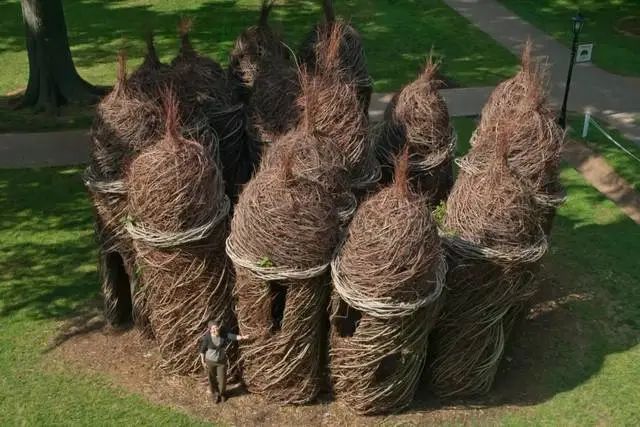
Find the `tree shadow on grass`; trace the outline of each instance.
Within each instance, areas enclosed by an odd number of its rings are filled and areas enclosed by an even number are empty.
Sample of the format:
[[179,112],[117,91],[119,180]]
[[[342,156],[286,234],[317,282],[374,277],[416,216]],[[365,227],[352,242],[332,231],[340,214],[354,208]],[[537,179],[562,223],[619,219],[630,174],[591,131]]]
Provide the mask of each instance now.
[[[74,337],[89,334],[93,332],[103,330],[108,327],[103,314],[101,298],[96,298],[88,301],[86,305],[75,315],[67,319],[47,347],[44,352],[50,352]],[[119,329],[124,330],[124,328]]]
[[[370,68],[378,91],[391,91],[414,79],[432,48],[437,57],[443,60],[443,78],[451,84],[480,81],[484,84],[494,83],[511,75],[516,69],[516,59],[439,0],[407,0],[400,4],[392,0],[350,0],[336,3],[337,12],[353,24],[362,34]],[[100,83],[112,82],[115,75],[115,57],[118,50],[125,47],[136,65],[144,54],[143,34],[152,29],[156,34],[158,51],[163,60],[169,60],[177,50],[176,24],[182,16],[194,17],[195,24],[191,37],[197,48],[225,65],[235,39],[241,31],[257,22],[260,1],[210,0],[187,0],[181,3],[181,9],[161,4],[152,5],[122,0],[107,2],[81,0],[63,2],[71,47],[76,65],[89,72],[80,72],[91,80],[100,79]],[[283,33],[286,41],[294,51],[321,16],[319,0],[296,0],[279,3],[272,13],[270,24]],[[19,3],[0,0],[0,51],[21,52],[25,50],[24,33]],[[114,64],[106,79],[104,70],[91,70],[99,64]]]
[[[353,24],[362,34],[370,71],[378,93],[392,91],[415,79],[432,49],[436,58],[442,60],[440,75],[447,87],[495,83],[512,75],[516,69],[515,57],[491,41],[461,17],[438,0],[407,0],[400,5],[391,0],[351,0],[336,3],[338,13]],[[135,68],[142,60],[145,50],[143,39],[148,30],[155,31],[157,49],[163,61],[170,61],[178,49],[177,24],[182,16],[193,17],[195,22],[191,37],[196,49],[226,66],[228,55],[237,36],[247,27],[257,22],[260,1],[240,2],[233,0],[184,0],[180,9],[166,4],[142,4],[128,0],[106,2],[79,0],[63,2],[74,61],[82,77],[97,85],[111,85],[115,81],[117,52],[124,48],[129,58],[130,69]],[[4,106],[4,100],[0,100],[0,132],[86,128],[91,124],[93,108],[71,106],[62,108],[58,116],[38,115],[27,109],[14,111]],[[14,54],[9,71],[15,78],[5,82],[8,90],[16,90],[16,86],[27,86],[27,60],[19,1],[0,0],[0,52],[23,53],[18,59]],[[270,24],[282,33],[291,50],[296,52],[301,42],[321,16],[318,0],[296,0],[279,3],[272,13]],[[23,83],[16,83],[15,79],[23,74]]]
[[0,170],[0,263],[3,267],[0,271],[0,319],[19,315],[34,320],[66,317],[97,295],[98,285],[95,263],[95,245],[93,237],[91,212],[87,196],[80,179],[80,169],[59,169]]
[[23,108],[15,109],[15,104],[17,100],[21,99],[22,92],[17,96],[0,96],[0,133],[33,132],[56,131],[74,129],[86,129],[90,127],[94,116],[94,106],[79,105],[73,104],[61,106],[55,115],[49,112],[38,112],[31,108]]
[[[9,238],[4,239],[0,244],[8,244],[12,241],[35,239],[35,245],[44,244],[44,241],[58,237],[72,240],[74,246],[85,245],[80,248],[65,250],[64,246],[59,246],[65,252],[77,253],[92,246],[92,242],[84,239],[80,241],[72,239],[78,235],[87,236],[93,225],[92,211],[87,192],[82,183],[82,168],[74,167],[59,168],[3,169],[0,173],[0,230],[9,234]],[[30,235],[41,232],[43,239]]]
[[33,242],[5,245],[4,252],[2,257],[5,268],[0,275],[3,286],[0,295],[2,302],[0,309],[0,318],[9,317],[17,313],[34,320],[47,319],[57,319],[66,317],[95,297],[98,289],[98,281],[95,271],[91,271],[92,255],[95,251],[91,240],[85,238],[83,242],[63,241],[51,244],[40,244]]

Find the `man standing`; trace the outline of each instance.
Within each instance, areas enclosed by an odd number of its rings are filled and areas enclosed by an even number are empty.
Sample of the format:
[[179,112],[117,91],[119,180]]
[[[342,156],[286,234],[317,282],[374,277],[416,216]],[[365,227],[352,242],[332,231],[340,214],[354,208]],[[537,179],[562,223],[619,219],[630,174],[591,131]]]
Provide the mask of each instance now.
[[214,402],[219,403],[225,401],[227,361],[225,348],[229,341],[239,341],[244,340],[248,337],[227,333],[222,333],[220,326],[216,321],[208,321],[208,330],[203,336],[201,340],[200,353],[201,362],[207,371],[208,375],[209,386]]

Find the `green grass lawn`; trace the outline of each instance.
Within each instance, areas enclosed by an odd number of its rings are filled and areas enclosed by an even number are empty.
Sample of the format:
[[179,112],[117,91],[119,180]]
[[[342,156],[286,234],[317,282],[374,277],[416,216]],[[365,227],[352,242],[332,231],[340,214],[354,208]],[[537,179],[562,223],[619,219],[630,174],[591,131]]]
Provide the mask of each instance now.
[[[442,62],[445,77],[462,86],[491,85],[511,76],[518,69],[515,57],[439,0],[349,0],[336,2],[338,14],[350,20],[363,36],[370,71],[375,81],[375,90],[379,92],[393,91],[414,78],[432,48]],[[94,84],[111,85],[115,77],[115,55],[120,48],[126,48],[132,68],[140,62],[144,51],[142,36],[148,28],[155,30],[159,54],[167,62],[174,56],[177,48],[176,27],[181,16],[191,16],[196,21],[192,36],[196,48],[226,65],[228,53],[239,33],[257,20],[260,0],[116,0],[108,2],[67,0],[63,2],[74,59],[80,74]],[[6,95],[26,86],[28,66],[19,0],[0,1],[0,60],[3,66],[0,76],[0,95]],[[319,0],[282,1],[274,10],[270,22],[283,33],[288,44],[295,50],[305,35],[320,18]],[[72,111],[67,114],[82,116],[72,121],[39,117],[35,120],[23,112],[10,114],[0,101],[0,131],[39,128],[85,126],[87,113]]]
[[[586,138],[581,138],[584,116],[579,116],[571,115],[569,122],[571,127],[570,136],[575,139],[581,141],[603,156],[616,172],[628,182],[636,191],[640,191],[640,162],[630,156],[608,139],[597,129],[591,124]],[[627,139],[618,131],[614,128],[605,124],[603,121],[596,119],[599,125],[603,128],[618,142],[630,152],[640,159],[640,147]]]
[[90,127],[92,123],[94,115],[94,106],[70,105],[61,107],[58,114],[35,113],[30,109],[21,109],[17,110],[10,108],[6,97],[0,97],[0,133],[19,132],[42,132],[75,129],[85,129]]
[[453,125],[456,131],[458,138],[455,155],[459,157],[463,156],[470,148],[469,139],[470,141],[471,136],[477,125],[477,117],[457,117],[452,119]]
[[[539,320],[527,322],[521,336],[513,338],[531,352],[514,359],[532,372],[507,399],[515,406],[474,410],[466,422],[483,425],[637,425],[640,421],[640,382],[640,293],[637,255],[640,251],[640,228],[590,186],[573,169],[563,168],[562,180],[568,191],[568,201],[558,212],[550,252],[545,262],[545,273],[555,306]],[[4,425],[87,424],[197,425],[201,422],[175,410],[155,405],[112,384],[107,377],[82,373],[57,363],[45,349],[62,321],[93,302],[98,293],[91,211],[80,177],[80,168],[56,168],[52,169],[0,170],[0,386],[0,419]],[[455,119],[462,146],[473,128],[473,119]],[[527,344],[527,330],[537,330],[538,342]]]
[[506,6],[523,18],[551,35],[569,47],[573,37],[571,26],[571,17],[575,15],[578,9],[587,19],[580,36],[581,41],[588,42],[594,42],[593,60],[598,66],[615,73],[632,76],[640,76],[640,37],[627,35],[615,29],[620,26],[620,19],[632,16],[640,16],[640,5],[637,0],[614,0],[610,1],[598,0],[499,0]]
[[150,404],[140,397],[127,394],[97,377],[84,377],[71,370],[55,368],[47,353],[47,344],[56,333],[57,321],[79,310],[95,297],[97,291],[96,256],[89,205],[79,177],[79,169],[6,170],[0,171],[0,266],[0,400],[0,425],[113,425],[124,420],[149,425],[192,425],[198,422],[180,413]]

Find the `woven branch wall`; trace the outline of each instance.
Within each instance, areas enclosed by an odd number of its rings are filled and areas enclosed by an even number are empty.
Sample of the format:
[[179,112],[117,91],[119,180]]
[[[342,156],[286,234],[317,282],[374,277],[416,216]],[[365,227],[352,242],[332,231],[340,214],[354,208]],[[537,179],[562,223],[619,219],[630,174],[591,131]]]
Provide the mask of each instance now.
[[346,167],[331,142],[306,135],[294,135],[300,144],[280,147],[285,153],[274,157],[283,160],[263,167],[242,192],[232,222],[231,233],[227,242],[227,253],[235,265],[237,309],[240,332],[255,338],[242,345],[243,378],[250,391],[284,403],[304,403],[313,400],[319,392],[322,384],[323,360],[326,338],[326,310],[330,284],[329,265],[333,250],[338,243],[340,227],[339,202],[348,185]]
[[435,225],[428,210],[426,200],[409,190],[405,177],[400,182],[382,190],[363,203],[357,211],[349,227],[346,239],[332,263],[332,275],[334,287],[331,312],[330,367],[331,380],[336,398],[362,414],[375,414],[398,410],[410,404],[421,376],[427,353],[427,341],[430,330],[439,313],[446,269],[444,254]]
[[150,330],[158,343],[162,359],[162,367],[171,373],[188,374],[198,372],[201,368],[197,352],[198,342],[209,320],[216,320],[229,329],[234,329],[235,323],[232,308],[230,273],[224,253],[224,241],[228,233],[227,215],[231,204],[225,194],[221,173],[216,161],[210,157],[209,148],[199,142],[188,140],[179,135],[177,127],[177,106],[171,96],[167,94],[167,133],[161,141],[145,150],[133,161],[127,178],[130,221],[125,226],[134,242],[143,285],[139,288],[149,317]]

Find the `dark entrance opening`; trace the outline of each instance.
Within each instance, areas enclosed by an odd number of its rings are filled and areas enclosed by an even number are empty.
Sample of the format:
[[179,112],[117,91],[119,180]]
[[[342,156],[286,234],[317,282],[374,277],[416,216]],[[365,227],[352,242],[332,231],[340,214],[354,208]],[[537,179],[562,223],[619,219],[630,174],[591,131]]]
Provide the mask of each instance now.
[[400,353],[393,353],[384,357],[380,362],[375,372],[374,377],[374,381],[381,382],[389,378],[397,369],[399,365],[400,361]]
[[362,313],[358,310],[350,306],[341,299],[340,299],[338,307],[334,315],[333,320],[336,330],[336,331],[340,337],[352,337],[356,330],[362,317]]
[[122,326],[132,323],[132,302],[130,282],[124,263],[122,256],[117,252],[108,252],[101,255],[102,261],[101,269],[102,281],[102,290],[104,299],[105,317],[108,323],[114,326]]
[[272,281],[269,285],[271,297],[271,315],[272,321],[271,330],[272,334],[281,330],[284,314],[286,303],[287,287]]

